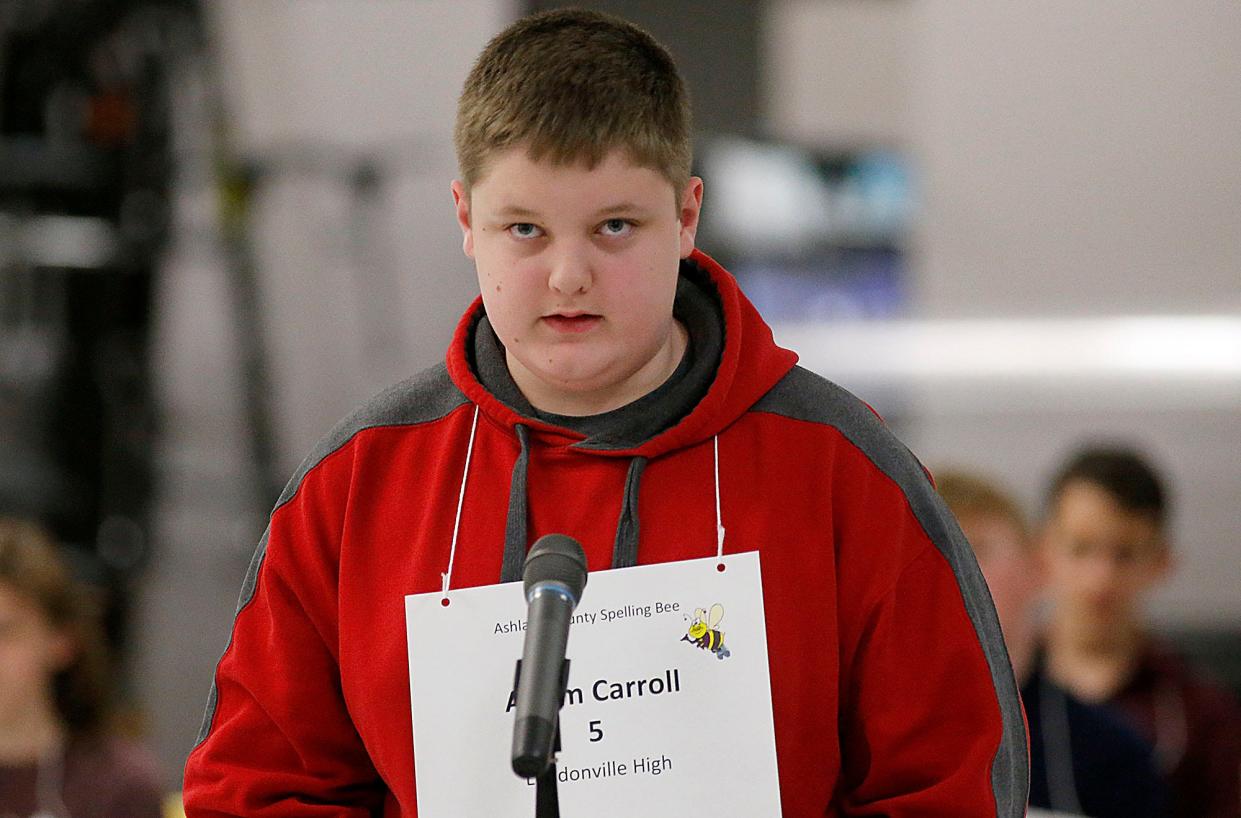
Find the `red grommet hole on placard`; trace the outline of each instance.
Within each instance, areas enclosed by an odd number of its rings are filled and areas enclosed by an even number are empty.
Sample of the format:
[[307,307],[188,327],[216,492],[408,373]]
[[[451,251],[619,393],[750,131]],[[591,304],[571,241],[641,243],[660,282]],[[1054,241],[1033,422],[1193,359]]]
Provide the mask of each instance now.
[[722,562],[717,564],[716,569],[717,571],[722,573],[726,571],[726,565]]
[[447,607],[451,604],[449,598],[445,597],[441,600],[441,604],[443,607]]

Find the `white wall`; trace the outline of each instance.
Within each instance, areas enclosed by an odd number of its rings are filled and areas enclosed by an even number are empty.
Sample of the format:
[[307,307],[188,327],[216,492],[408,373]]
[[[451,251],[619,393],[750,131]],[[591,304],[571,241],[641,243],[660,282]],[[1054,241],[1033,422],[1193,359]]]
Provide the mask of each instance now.
[[917,36],[911,91],[915,112],[912,123],[927,196],[919,276],[921,303],[929,314],[1191,312],[1241,309],[1241,92],[1241,4],[1224,0],[1178,3],[1149,0],[1110,0],[972,4],[929,0],[911,4]]
[[831,150],[880,145],[907,149],[912,134],[911,79],[915,20],[907,0],[829,0],[771,0],[764,17],[761,50],[764,72],[760,80],[764,107],[764,130],[770,135],[799,144]]
[[[1241,81],[1241,5],[1227,2],[1164,3],[1129,0],[1003,4],[966,4],[929,0],[911,4],[917,35],[911,84],[913,143],[922,173],[925,204],[916,257],[918,301],[923,315],[1087,315],[1241,313],[1241,94],[1228,92]],[[1163,621],[1241,623],[1241,556],[1236,549],[1241,478],[1235,430],[1241,426],[1241,404],[1210,405],[1175,383],[1152,381],[1126,395],[1083,389],[1058,399],[1030,395],[1028,412],[989,411],[983,398],[976,413],[928,409],[909,429],[927,460],[975,462],[1009,478],[1031,505],[1058,462],[1083,438],[1102,437],[1140,442],[1167,472],[1178,504],[1172,528],[1181,553],[1180,570],[1154,607]]]
[[[468,69],[484,42],[517,14],[517,0],[385,0],[266,2],[223,0],[215,5],[215,20],[237,152],[264,161],[275,170],[260,190],[255,225],[264,291],[264,308],[273,355],[282,466],[290,472],[333,422],[370,394],[441,359],[455,321],[477,289],[471,265],[462,254],[448,186],[457,172],[450,139],[457,98]],[[351,237],[352,204],[346,177],[350,161],[375,156],[388,178],[366,247],[359,248]]]
[[[1231,2],[1160,3],[1143,0],[971,4],[939,0],[832,0],[778,0],[771,5],[766,86],[777,93],[768,112],[769,129],[778,136],[830,148],[869,142],[908,148],[920,183],[921,215],[912,251],[912,313],[916,318],[1102,316],[1241,313],[1241,83],[1241,5]],[[1062,458],[1083,439],[1122,439],[1142,445],[1167,472],[1178,503],[1172,530],[1181,554],[1181,569],[1154,609],[1163,622],[1241,624],[1241,557],[1237,550],[1241,480],[1236,429],[1241,427],[1241,386],[1234,370],[1230,380],[1205,383],[1154,377],[1082,382],[1067,378],[916,381],[862,377],[856,387],[892,415],[909,444],[930,466],[969,465],[1005,480],[1034,513],[1042,487]],[[803,350],[829,378],[839,366],[856,376],[858,366],[840,364],[843,348]]]

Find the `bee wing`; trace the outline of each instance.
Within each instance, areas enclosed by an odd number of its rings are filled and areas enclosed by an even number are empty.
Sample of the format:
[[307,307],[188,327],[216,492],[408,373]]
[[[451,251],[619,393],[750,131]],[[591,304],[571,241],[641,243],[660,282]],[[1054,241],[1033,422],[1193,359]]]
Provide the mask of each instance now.
[[708,622],[708,627],[711,629],[716,629],[722,619],[724,611],[722,604],[716,603],[711,606]]
[[707,623],[707,610],[700,608],[696,608],[694,612],[694,617],[691,622],[700,622]]

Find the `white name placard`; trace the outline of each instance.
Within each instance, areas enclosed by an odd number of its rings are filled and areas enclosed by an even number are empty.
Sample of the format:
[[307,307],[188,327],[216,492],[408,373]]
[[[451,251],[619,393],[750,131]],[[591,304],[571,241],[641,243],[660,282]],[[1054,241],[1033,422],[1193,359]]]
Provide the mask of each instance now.
[[[758,553],[749,553],[592,573],[573,618],[567,652],[571,662],[567,694],[561,713],[562,748],[557,765],[560,810],[564,817],[629,818],[636,815],[735,818],[781,815]],[[515,664],[523,649],[526,606],[520,582],[450,591],[446,607],[439,592],[405,597],[418,809],[423,818],[533,818],[535,805],[535,783],[516,777],[511,768]]]

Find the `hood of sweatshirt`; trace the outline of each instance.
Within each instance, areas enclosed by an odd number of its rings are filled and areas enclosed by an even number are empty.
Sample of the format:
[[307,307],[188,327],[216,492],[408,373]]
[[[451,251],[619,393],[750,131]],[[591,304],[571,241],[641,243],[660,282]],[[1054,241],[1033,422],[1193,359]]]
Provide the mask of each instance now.
[[739,288],[734,277],[703,252],[696,251],[682,263],[674,314],[688,329],[690,340],[686,358],[666,384],[627,406],[599,417],[587,432],[577,418],[573,429],[534,409],[518,391],[504,365],[504,351],[487,321],[481,298],[477,298],[460,321],[447,354],[447,370],[456,385],[489,419],[524,438],[527,433],[545,445],[564,445],[603,456],[649,459],[711,439],[743,414],[795,366],[797,354],[776,345],[770,329]]

